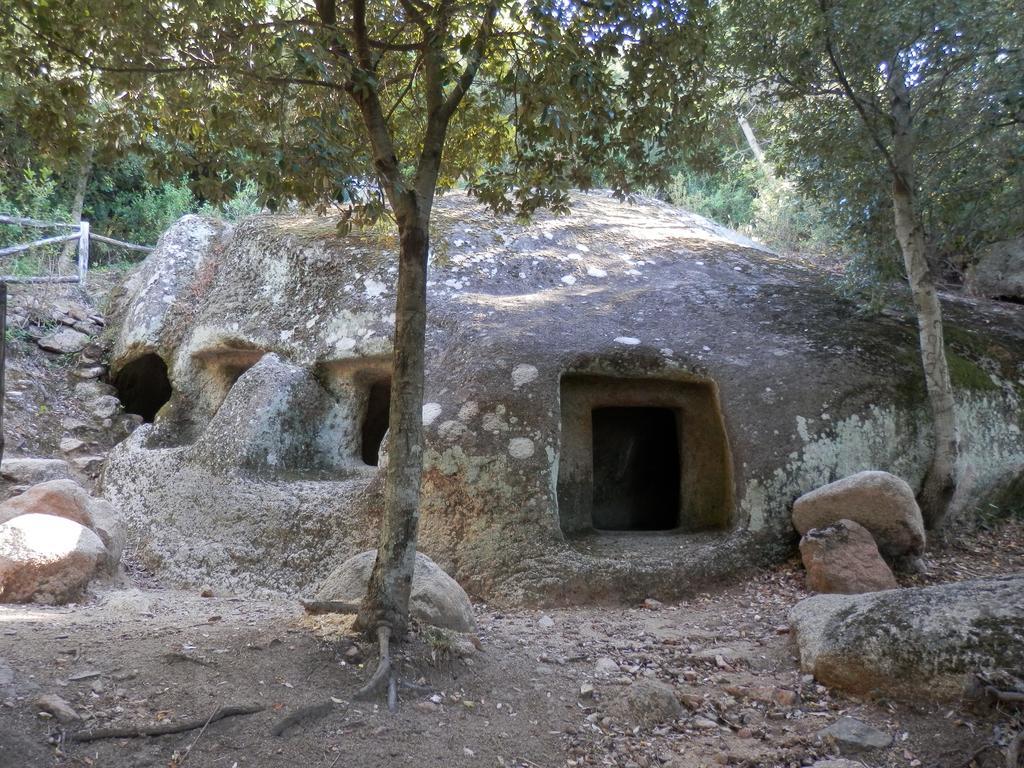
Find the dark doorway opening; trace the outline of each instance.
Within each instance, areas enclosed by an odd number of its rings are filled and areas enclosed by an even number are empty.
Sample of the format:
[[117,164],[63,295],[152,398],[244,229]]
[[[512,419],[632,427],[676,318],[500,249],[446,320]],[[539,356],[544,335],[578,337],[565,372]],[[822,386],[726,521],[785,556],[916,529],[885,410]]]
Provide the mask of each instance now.
[[391,388],[390,380],[382,380],[371,384],[368,390],[365,415],[362,426],[361,455],[363,462],[370,466],[377,466],[380,448],[389,424],[389,419]]
[[127,412],[139,415],[147,422],[152,423],[158,411],[171,397],[172,389],[166,364],[159,356],[153,353],[148,353],[130,362],[119,371],[114,381],[114,385],[118,391],[118,396]]
[[677,415],[673,409],[652,407],[603,407],[592,410],[593,464],[592,526],[599,530],[625,530],[642,531],[671,530],[679,526],[681,463]]

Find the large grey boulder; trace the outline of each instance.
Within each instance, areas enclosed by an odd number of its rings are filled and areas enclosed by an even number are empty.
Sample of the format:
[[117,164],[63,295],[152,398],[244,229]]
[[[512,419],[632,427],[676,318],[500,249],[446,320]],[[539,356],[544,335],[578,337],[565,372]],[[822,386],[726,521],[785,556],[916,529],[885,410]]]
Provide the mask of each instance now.
[[125,543],[125,533],[124,526],[113,506],[105,500],[93,497],[83,488],[72,480],[53,480],[30,487],[23,493],[0,504],[0,523],[4,523],[21,515],[32,514],[52,515],[74,521],[88,528],[98,535],[106,549],[108,557],[106,565],[109,570],[114,570],[119,562]]
[[[417,553],[410,599],[410,614],[420,622],[460,632],[470,632],[476,625],[471,605],[465,590],[430,558],[422,553]],[[314,598],[319,601],[336,601],[359,603],[365,595],[376,556],[376,550],[369,550],[349,558],[330,574]]]
[[62,604],[76,599],[92,579],[108,560],[108,554],[100,538],[87,528],[74,521],[52,515],[36,514],[24,514],[0,525],[0,603],[36,602],[50,604]]
[[799,547],[806,572],[808,589],[821,593],[833,593],[854,594],[897,588],[897,584],[892,571],[882,558],[871,534],[862,526],[852,521],[843,519],[834,524],[809,530],[801,540]]
[[994,243],[981,251],[976,263],[969,268],[965,276],[965,288],[970,293],[988,298],[1024,301],[1024,236],[1015,239]]
[[[754,564],[784,560],[792,551],[791,501],[812,488],[867,468],[885,469],[917,486],[929,466],[929,433],[912,312],[864,319],[837,297],[821,271],[779,259],[746,239],[687,212],[649,200],[626,205],[603,193],[573,194],[571,214],[539,214],[528,224],[497,216],[462,193],[438,199],[426,338],[419,542],[471,592],[503,605],[672,598]],[[110,318],[110,376],[127,406],[150,420],[112,451],[103,470],[101,492],[123,513],[139,561],[165,579],[229,590],[309,594],[338,562],[374,546],[383,503],[382,437],[386,429],[398,259],[393,242],[339,233],[329,217],[261,215],[230,224],[189,216],[175,224],[132,276]],[[956,381],[963,464],[977,466],[978,484],[1024,459],[1016,382],[1024,355],[1024,330],[1017,319],[952,300],[947,325],[978,340],[954,372],[968,371],[968,387]],[[654,534],[627,540],[602,535],[609,523]],[[133,406],[133,391],[156,395]]]
[[802,600],[791,610],[789,618],[799,649],[801,667],[823,683],[860,695],[876,689],[895,697],[951,698],[960,695],[966,673],[1021,669],[1024,665],[1024,573],[921,588],[897,590],[859,595],[819,595]]
[[857,522],[872,534],[881,552],[888,556],[919,555],[925,548],[925,534],[922,516],[911,488],[904,480],[887,472],[879,471],[862,471],[806,493],[794,502],[792,517],[794,526],[802,534],[806,534],[809,530],[826,526],[845,519]]

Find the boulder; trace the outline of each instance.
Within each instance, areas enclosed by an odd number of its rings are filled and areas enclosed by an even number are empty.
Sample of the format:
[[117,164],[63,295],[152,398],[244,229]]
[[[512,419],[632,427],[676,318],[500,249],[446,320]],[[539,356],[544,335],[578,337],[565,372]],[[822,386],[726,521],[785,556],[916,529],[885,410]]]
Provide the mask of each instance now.
[[862,471],[804,494],[794,502],[792,516],[794,527],[803,535],[812,529],[826,526],[844,519],[859,523],[872,534],[882,554],[889,557],[921,555],[925,546],[925,534],[922,516],[911,487],[903,480],[889,473],[880,471]]
[[[426,555],[417,553],[410,599],[410,614],[420,622],[460,632],[469,632],[475,627],[475,621],[468,596],[461,586]],[[369,550],[351,557],[334,570],[326,580],[316,596],[315,600],[354,602],[360,602],[366,593],[377,550]]]
[[[913,313],[900,308],[880,324],[839,302],[821,271],[790,263],[705,220],[653,200],[625,206],[605,193],[573,193],[571,214],[538,214],[529,225],[495,215],[461,193],[439,197],[426,348],[419,542],[471,593],[505,605],[666,602],[756,564],[784,561],[792,552],[791,502],[804,491],[867,467],[887,470],[917,485],[931,460],[920,416],[925,407]],[[102,474],[102,492],[123,514],[140,558],[162,578],[235,592],[258,591],[310,595],[344,559],[375,546],[381,512],[394,316],[394,250],[344,235],[327,219],[290,214],[249,217],[232,225],[190,215],[172,226],[110,304],[108,377],[149,422],[112,450]],[[950,304],[946,323],[974,340],[957,390],[963,462],[979,465],[979,480],[1021,460],[1019,402],[994,390],[987,370],[1012,383],[1024,358],[1024,332],[1013,315],[980,315],[973,306]],[[683,535],[624,540],[601,532],[615,527]],[[80,440],[102,439],[101,433],[67,430]]]
[[801,601],[790,611],[790,623],[797,643],[802,670],[812,673],[821,682],[859,695],[876,690],[897,698],[952,698],[961,694],[966,672],[993,673],[1024,668],[1024,574],[1013,574],[921,588],[895,590],[858,595],[817,595]]
[[965,288],[970,294],[989,298],[1019,301],[1024,300],[1024,236],[1014,239],[995,243],[982,250],[979,254],[977,262],[967,270],[964,283]]
[[683,710],[671,686],[656,680],[641,678],[629,684],[611,704],[610,711],[617,718],[631,725],[650,726],[673,721],[681,717]]
[[897,588],[897,584],[892,571],[882,558],[871,534],[862,526],[855,522],[844,519],[832,525],[812,529],[803,536],[800,543],[800,552],[807,575],[807,585],[810,590],[821,593],[834,593],[853,594]]
[[67,327],[63,327],[46,335],[39,339],[38,346],[44,350],[61,354],[70,354],[79,352],[90,342],[90,336]]
[[107,569],[115,569],[122,553],[125,541],[124,527],[114,507],[107,501],[90,496],[80,485],[70,480],[55,480],[35,485],[0,505],[0,524],[26,514],[47,514],[71,520],[92,530],[102,541],[108,554]]
[[5,480],[15,485],[33,485],[51,480],[66,479],[70,477],[70,467],[66,461],[58,459],[28,458],[10,458],[3,460],[0,464],[0,475]]
[[0,603],[31,602],[63,604],[76,599],[96,573],[108,560],[108,552],[97,535],[77,522],[53,515],[24,514],[0,525]]

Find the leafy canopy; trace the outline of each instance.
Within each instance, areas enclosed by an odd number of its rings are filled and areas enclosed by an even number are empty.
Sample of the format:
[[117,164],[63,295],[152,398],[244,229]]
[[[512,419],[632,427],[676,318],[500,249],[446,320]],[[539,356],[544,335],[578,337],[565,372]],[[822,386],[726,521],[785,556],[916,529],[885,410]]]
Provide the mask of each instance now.
[[402,178],[413,185],[425,152],[434,151],[429,117],[452,107],[436,183],[441,190],[462,181],[497,209],[527,213],[540,206],[565,207],[569,188],[602,184],[621,191],[662,178],[663,169],[683,151],[700,126],[710,18],[708,1],[548,0],[365,0],[301,2],[176,0],[172,2],[85,0],[12,0],[0,14],[3,71],[11,72],[33,103],[20,105],[42,133],[65,135],[77,112],[100,92],[128,106],[135,140],[158,134],[167,174],[189,173],[200,196],[211,200],[232,192],[241,179],[255,179],[270,202],[383,201],[382,172],[360,103],[378,100]]
[[890,191],[893,118],[887,88],[888,77],[902,76],[912,103],[915,138],[915,190],[934,257],[951,256],[1024,231],[1024,14],[1014,0],[785,0],[767,0],[755,3],[731,2],[722,7],[730,60],[753,96],[769,107],[761,118],[768,123],[776,158],[819,200],[830,201],[833,214],[868,251],[890,258],[896,251]]

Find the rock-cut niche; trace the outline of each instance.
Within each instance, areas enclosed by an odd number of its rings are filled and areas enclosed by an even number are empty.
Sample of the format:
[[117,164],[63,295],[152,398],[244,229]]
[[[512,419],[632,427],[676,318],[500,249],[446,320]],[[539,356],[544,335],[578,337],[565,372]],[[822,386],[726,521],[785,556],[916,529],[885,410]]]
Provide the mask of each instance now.
[[147,422],[152,423],[159,409],[170,400],[172,389],[166,363],[156,353],[147,353],[126,364],[118,373],[113,383],[118,392],[118,396],[127,412],[139,415]]
[[610,531],[663,531],[688,532],[728,528],[731,520],[733,501],[731,458],[715,386],[709,381],[646,379],[570,373],[561,381],[561,453],[558,482],[559,521],[563,532],[570,535]]

